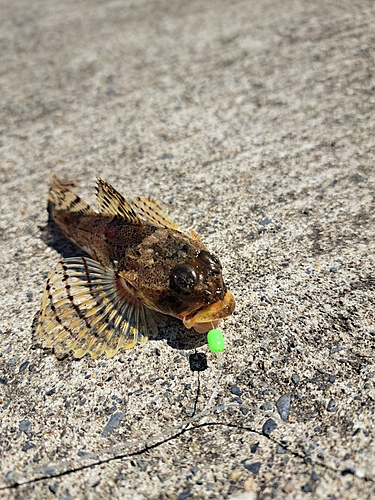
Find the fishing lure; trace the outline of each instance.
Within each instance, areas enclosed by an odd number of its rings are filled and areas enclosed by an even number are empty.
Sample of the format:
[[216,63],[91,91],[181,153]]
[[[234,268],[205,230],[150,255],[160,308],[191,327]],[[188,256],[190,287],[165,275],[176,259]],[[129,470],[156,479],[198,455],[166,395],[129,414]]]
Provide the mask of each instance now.
[[219,259],[212,254],[192,230],[189,236],[179,231],[176,223],[163,211],[159,202],[143,197],[134,198],[130,203],[108,183],[102,179],[97,179],[96,195],[99,207],[98,213],[74,193],[76,182],[62,180],[55,176],[48,197],[50,215],[58,227],[66,237],[90,256],[67,258],[60,261],[48,277],[43,294],[37,332],[43,343],[61,352],[73,351],[75,356],[80,357],[89,354],[94,357],[104,354],[111,357],[120,349],[128,349],[145,342],[149,336],[155,336],[168,315],[181,319],[186,327],[204,333],[216,327],[221,319],[231,315],[235,307],[233,295],[227,290],[222,277],[222,269]]

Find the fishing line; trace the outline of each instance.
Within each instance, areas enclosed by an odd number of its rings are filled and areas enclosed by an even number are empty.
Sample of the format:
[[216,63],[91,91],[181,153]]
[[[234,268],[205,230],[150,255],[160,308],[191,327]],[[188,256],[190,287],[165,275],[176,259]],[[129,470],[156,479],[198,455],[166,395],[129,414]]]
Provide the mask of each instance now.
[[[213,402],[217,396],[222,372],[223,353],[225,345],[221,330],[213,329],[207,333],[207,339],[210,350],[217,356],[217,373],[211,395],[203,409],[190,418],[171,425],[160,432],[144,438],[129,440],[111,447],[101,449],[96,452],[88,452],[78,458],[67,459],[58,463],[42,466],[25,472],[21,474],[9,474],[4,478],[5,484],[1,485],[0,489],[11,488],[47,479],[57,478],[61,476],[107,463],[115,459],[123,459],[151,449],[180,435],[186,431],[193,430],[207,424],[199,421],[209,413],[219,414],[230,408],[239,408],[241,404],[234,402],[222,402],[213,407]],[[298,431],[294,433],[296,438],[309,446],[313,446],[316,452],[333,461],[334,467],[317,461],[317,464],[334,471],[343,473],[347,471],[359,478],[365,478],[374,481],[374,474],[368,471],[354,467],[348,467],[343,471],[339,469],[342,459],[333,456],[324,448],[320,447]],[[287,448],[289,452],[301,458],[305,458],[291,448]],[[286,424],[275,414],[271,416],[284,425]],[[246,428],[248,430],[261,435],[256,429]],[[267,437],[279,445],[277,440]],[[232,427],[234,424],[223,424]],[[92,463],[83,464],[88,461],[92,461]],[[110,455],[107,459],[104,455]],[[190,425],[199,422],[194,426]]]
[[[57,463],[41,466],[21,474],[15,474],[7,475],[5,480],[9,483],[9,487],[30,483],[34,481],[56,477],[82,469],[92,467],[109,461],[115,458],[119,458],[119,455],[124,455],[123,458],[151,448],[168,440],[177,434],[189,430],[190,425],[200,420],[209,413],[220,413],[231,407],[236,407],[241,406],[237,403],[228,403],[222,402],[214,407],[212,407],[213,403],[218,393],[220,380],[222,372],[222,353],[225,349],[225,345],[221,331],[217,329],[213,329],[208,332],[207,337],[208,345],[211,351],[216,355],[217,363],[217,373],[211,395],[209,399],[202,410],[195,414],[190,418],[183,420],[168,427],[159,432],[145,438],[141,438],[133,440],[129,440],[110,447],[101,449],[96,452],[87,452],[83,456],[69,460],[65,460]],[[89,459],[95,462],[79,467],[83,462],[87,462]],[[105,454],[113,456],[109,458],[104,458]]]

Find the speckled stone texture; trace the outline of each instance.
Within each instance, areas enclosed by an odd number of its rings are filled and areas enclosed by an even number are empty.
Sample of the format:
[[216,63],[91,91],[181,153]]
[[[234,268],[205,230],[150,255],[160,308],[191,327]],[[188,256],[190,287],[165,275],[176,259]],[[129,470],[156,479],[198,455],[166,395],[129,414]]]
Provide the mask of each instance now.
[[[0,4],[0,276],[0,499],[62,499],[249,499],[370,499],[375,497],[374,234],[375,70],[374,4],[369,0],[315,1],[119,0],[3,0]],[[177,320],[170,319],[156,340],[110,359],[58,359],[51,350],[43,349],[34,332],[45,277],[62,256],[80,254],[58,234],[47,230],[46,198],[52,173],[80,180],[80,192],[92,203],[96,175],[105,178],[126,196],[144,195],[160,199],[185,230],[192,227],[222,260],[227,283],[237,300],[237,311],[221,325],[228,345],[221,361],[221,377],[209,410],[186,428],[173,426],[195,417],[210,400],[218,373],[216,356],[208,351],[204,338],[187,332]]]

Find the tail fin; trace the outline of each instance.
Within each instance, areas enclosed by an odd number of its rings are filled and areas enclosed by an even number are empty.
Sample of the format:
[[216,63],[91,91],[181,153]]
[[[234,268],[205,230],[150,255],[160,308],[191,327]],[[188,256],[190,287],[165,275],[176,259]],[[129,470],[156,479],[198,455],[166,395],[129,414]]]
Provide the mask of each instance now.
[[77,184],[76,180],[61,180],[55,173],[52,180],[52,185],[48,196],[49,208],[49,212],[62,211],[78,215],[94,213],[90,206],[74,193],[74,189]]

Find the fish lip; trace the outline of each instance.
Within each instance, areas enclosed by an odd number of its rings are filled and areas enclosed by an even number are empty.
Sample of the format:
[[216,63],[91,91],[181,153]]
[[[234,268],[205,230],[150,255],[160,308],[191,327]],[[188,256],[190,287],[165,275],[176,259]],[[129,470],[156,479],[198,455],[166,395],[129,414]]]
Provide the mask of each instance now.
[[203,306],[191,312],[187,315],[181,318],[185,327],[189,329],[198,325],[207,324],[207,329],[213,323],[217,323],[218,320],[230,316],[233,312],[235,308],[235,300],[231,292],[227,291],[223,299],[207,306]]

